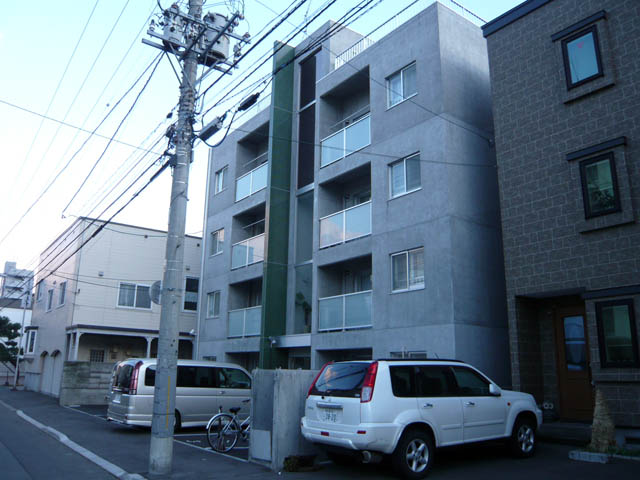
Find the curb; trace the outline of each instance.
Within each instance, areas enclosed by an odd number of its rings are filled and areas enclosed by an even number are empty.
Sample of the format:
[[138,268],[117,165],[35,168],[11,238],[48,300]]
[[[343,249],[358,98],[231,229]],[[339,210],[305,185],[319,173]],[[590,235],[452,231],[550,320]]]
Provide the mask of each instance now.
[[579,450],[573,450],[569,452],[569,458],[573,460],[582,461],[605,464],[610,462],[612,458],[635,461],[640,461],[640,457],[616,454],[610,454],[602,453],[590,452]]
[[41,423],[29,416],[25,414],[22,410],[18,410],[1,401],[0,404],[14,411],[17,415],[37,428],[51,436],[88,460],[105,470],[116,478],[123,480],[147,480],[139,474],[131,474],[125,471],[116,465],[102,458],[78,444],[69,439],[66,435],[52,428]]

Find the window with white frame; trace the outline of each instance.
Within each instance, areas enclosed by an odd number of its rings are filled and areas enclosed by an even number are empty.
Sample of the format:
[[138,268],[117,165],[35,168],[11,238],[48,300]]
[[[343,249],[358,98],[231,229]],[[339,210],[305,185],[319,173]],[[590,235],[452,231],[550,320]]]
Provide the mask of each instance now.
[[43,291],[42,285],[42,281],[40,281],[37,283],[36,296],[36,300],[38,301],[42,299],[42,289]]
[[29,354],[33,354],[35,351],[36,339],[37,331],[35,330],[29,330],[27,337],[26,348],[26,353]]
[[49,311],[52,309],[53,301],[53,296],[54,292],[53,289],[49,289],[47,293],[48,294],[47,301],[47,306],[46,310]]
[[197,311],[198,305],[198,301],[199,279],[196,277],[185,277],[185,283],[184,296],[183,309],[189,311]]
[[59,288],[59,301],[58,306],[61,306],[65,304],[66,290],[67,282],[61,282]]
[[151,309],[151,301],[149,291],[150,291],[150,287],[146,285],[140,285],[132,283],[123,283],[125,282],[119,284],[118,306],[123,307],[146,309]]
[[211,233],[211,240],[210,255],[215,255],[222,253],[223,249],[224,241],[224,229],[220,229]]
[[416,74],[416,65],[415,62],[388,77],[386,81],[387,91],[387,98],[388,108],[389,108],[411,97],[417,93]]
[[389,165],[390,185],[390,197],[393,198],[421,189],[420,164],[420,154],[415,154]]
[[228,166],[226,166],[221,169],[215,173],[215,182],[214,191],[216,195],[226,188],[227,179],[228,173]]
[[207,317],[218,317],[220,314],[220,291],[215,291],[207,294]]
[[423,247],[391,255],[392,271],[392,291],[396,292],[422,288],[424,288],[424,247]]

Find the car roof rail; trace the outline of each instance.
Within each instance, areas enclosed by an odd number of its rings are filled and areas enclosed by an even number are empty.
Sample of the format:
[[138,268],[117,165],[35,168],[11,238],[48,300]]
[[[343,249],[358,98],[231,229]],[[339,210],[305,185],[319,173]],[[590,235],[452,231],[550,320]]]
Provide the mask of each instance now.
[[465,361],[457,359],[437,358],[380,358],[376,360],[379,361],[395,362],[410,361],[433,362],[447,362],[466,363]]

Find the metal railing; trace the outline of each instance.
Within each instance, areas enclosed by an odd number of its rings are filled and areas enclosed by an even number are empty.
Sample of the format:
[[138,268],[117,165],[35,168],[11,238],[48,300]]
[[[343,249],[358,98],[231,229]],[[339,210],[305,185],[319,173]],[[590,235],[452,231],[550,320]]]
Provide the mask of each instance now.
[[326,331],[362,328],[370,327],[372,324],[371,320],[372,304],[372,290],[365,291],[328,297],[319,299],[319,318],[318,331]]
[[366,116],[333,134],[321,140],[321,161],[320,166],[324,167],[356,151],[365,147],[371,143],[370,124],[370,114]]
[[260,335],[261,325],[262,307],[259,306],[234,310],[228,312],[228,338],[232,338],[254,336]]
[[403,24],[414,17],[423,10],[437,1],[479,26],[487,22],[454,0],[417,0],[381,24],[366,35],[353,45],[336,56],[334,62],[333,71],[347,63],[383,37]]
[[236,187],[235,202],[239,201],[267,187],[268,161],[240,177],[236,181]]
[[342,243],[371,234],[371,201],[363,203],[321,218],[320,221],[320,248],[324,248]]
[[232,245],[232,259],[231,270],[244,267],[252,264],[262,262],[264,259],[264,252],[265,234],[263,233]]

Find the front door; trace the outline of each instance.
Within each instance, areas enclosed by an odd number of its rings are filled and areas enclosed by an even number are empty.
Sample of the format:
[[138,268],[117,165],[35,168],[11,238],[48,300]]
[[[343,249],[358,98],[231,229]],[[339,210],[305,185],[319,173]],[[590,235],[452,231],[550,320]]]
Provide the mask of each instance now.
[[556,312],[555,323],[558,376],[559,387],[560,413],[561,418],[569,420],[591,421],[593,412],[593,394],[589,366],[589,352],[586,331],[584,307],[580,307],[558,309]]

